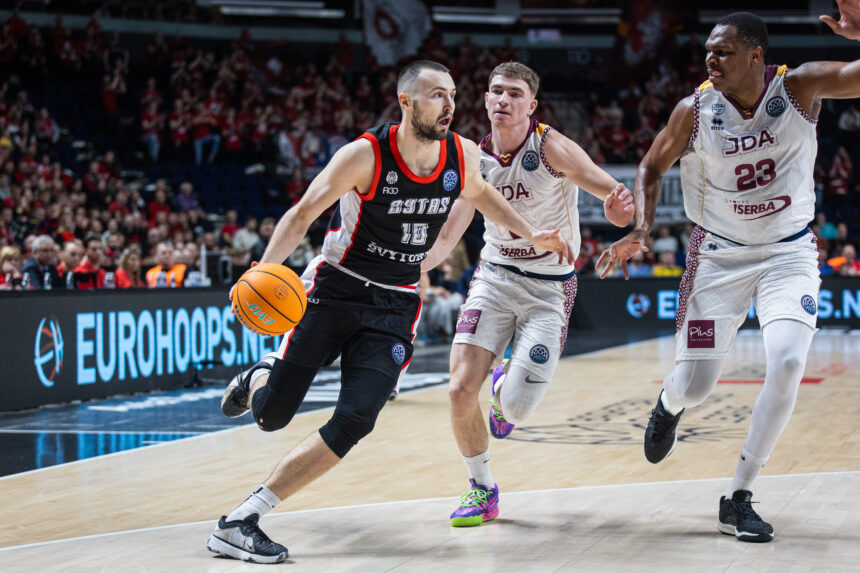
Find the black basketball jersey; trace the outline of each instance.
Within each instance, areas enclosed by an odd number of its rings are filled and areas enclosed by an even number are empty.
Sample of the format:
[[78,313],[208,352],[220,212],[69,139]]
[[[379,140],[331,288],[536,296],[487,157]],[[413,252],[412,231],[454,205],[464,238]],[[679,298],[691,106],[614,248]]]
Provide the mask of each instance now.
[[420,177],[411,172],[399,153],[396,136],[400,124],[389,123],[369,130],[360,136],[373,144],[375,163],[373,182],[367,195],[360,195],[355,189],[341,197],[329,224],[322,251],[327,261],[376,283],[398,287],[414,288],[420,277],[420,265],[433,244],[464,184],[464,163],[462,146],[457,134],[450,132],[440,143],[440,156],[436,169],[429,176]]

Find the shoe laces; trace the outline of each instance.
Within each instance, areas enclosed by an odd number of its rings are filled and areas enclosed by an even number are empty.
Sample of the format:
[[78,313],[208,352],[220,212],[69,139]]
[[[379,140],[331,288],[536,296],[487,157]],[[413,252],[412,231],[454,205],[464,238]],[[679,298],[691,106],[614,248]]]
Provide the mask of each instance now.
[[667,413],[662,412],[655,408],[656,409],[652,409],[652,414],[649,421],[648,426],[655,431],[660,432],[669,428],[673,425],[675,418]]
[[494,399],[490,399],[490,403],[493,415],[496,420],[502,422],[507,422],[500,408],[497,404]]
[[763,521],[760,516],[756,513],[752,507],[752,503],[758,503],[760,502],[744,501],[740,501],[732,500],[733,504],[735,505],[736,513],[743,518],[758,521]]
[[487,491],[479,488],[472,488],[460,497],[460,508],[473,507],[479,507],[479,506],[487,503]]

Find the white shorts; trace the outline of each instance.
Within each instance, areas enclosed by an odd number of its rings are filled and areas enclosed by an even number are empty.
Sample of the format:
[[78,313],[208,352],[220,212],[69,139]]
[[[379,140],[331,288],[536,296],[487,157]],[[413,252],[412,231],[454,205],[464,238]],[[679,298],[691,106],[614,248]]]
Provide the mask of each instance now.
[[681,281],[676,322],[676,361],[721,358],[727,354],[738,330],[745,320],[752,299],[762,328],[776,319],[792,319],[807,324],[814,329],[816,325],[818,295],[820,280],[817,262],[817,241],[812,231],[793,241],[751,246],[739,245],[697,227],[691,236],[686,270]]
[[566,339],[569,320],[577,289],[576,277],[561,281],[525,277],[492,263],[481,261],[471,283],[467,300],[460,310],[453,344],[464,343],[481,347],[499,356],[503,354],[511,337],[515,335],[511,360],[545,380],[551,380]]

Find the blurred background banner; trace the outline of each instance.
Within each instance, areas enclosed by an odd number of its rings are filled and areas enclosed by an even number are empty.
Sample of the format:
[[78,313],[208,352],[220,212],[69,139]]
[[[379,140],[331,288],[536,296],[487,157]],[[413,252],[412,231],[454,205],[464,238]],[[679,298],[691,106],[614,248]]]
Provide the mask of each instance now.
[[421,0],[363,0],[363,7],[365,40],[378,64],[383,66],[394,65],[403,57],[415,55],[430,32],[433,25],[427,8]]

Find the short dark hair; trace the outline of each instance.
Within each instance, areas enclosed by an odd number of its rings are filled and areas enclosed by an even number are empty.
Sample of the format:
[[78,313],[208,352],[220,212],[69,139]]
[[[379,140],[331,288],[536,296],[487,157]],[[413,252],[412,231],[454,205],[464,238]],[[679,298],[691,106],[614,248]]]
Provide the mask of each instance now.
[[505,77],[523,80],[528,86],[533,96],[537,95],[539,87],[540,81],[538,74],[533,70],[527,66],[518,62],[511,61],[500,64],[493,69],[489,76],[488,83],[491,83],[493,78],[498,75]]
[[397,83],[397,93],[409,92],[412,88],[414,82],[423,70],[428,69],[445,73],[451,72],[448,68],[436,62],[428,60],[417,60],[406,65],[400,72]]
[[768,45],[768,32],[766,24],[759,16],[748,12],[736,12],[726,16],[717,22],[717,25],[728,26],[734,27],[741,40],[750,47],[754,47],[761,46],[763,53],[766,52]]

